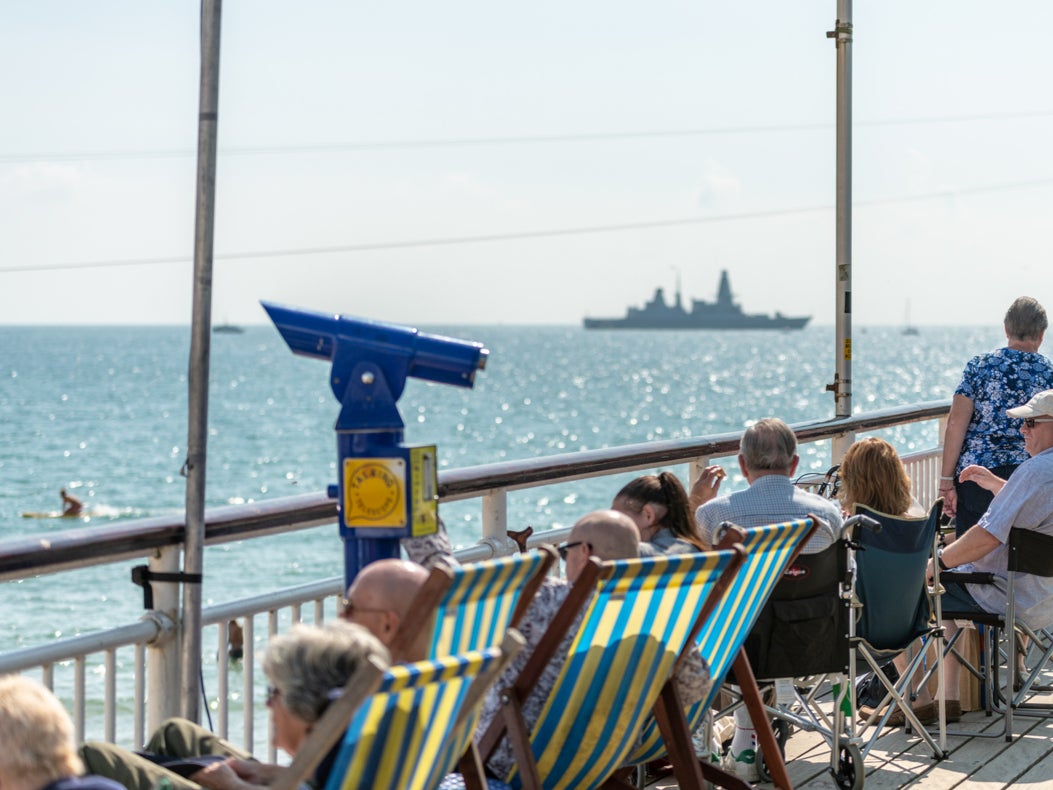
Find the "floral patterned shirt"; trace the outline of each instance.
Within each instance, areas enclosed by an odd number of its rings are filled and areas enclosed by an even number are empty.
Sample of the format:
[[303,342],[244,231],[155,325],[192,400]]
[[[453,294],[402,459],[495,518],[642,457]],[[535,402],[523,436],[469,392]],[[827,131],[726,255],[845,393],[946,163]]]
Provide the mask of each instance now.
[[956,474],[970,464],[991,468],[1022,463],[1029,458],[1020,430],[1021,420],[1008,417],[1005,410],[1023,405],[1036,393],[1053,387],[1053,363],[1041,354],[1003,348],[992,352],[976,356],[966,365],[962,379],[954,394],[965,396],[973,402],[973,414],[968,426],[956,469]]

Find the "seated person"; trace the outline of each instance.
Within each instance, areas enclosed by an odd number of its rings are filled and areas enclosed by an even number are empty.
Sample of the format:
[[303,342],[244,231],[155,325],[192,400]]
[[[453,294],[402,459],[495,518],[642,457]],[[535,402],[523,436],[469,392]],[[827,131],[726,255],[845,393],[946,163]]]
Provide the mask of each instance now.
[[813,515],[819,518],[819,528],[805,547],[804,553],[815,553],[832,544],[838,538],[843,521],[840,508],[829,500],[796,487],[791,479],[799,463],[796,436],[786,423],[776,418],[764,418],[746,429],[740,442],[739,466],[749,485],[748,489],[717,497],[720,480],[711,467],[696,481],[691,492],[692,502],[698,504],[695,514],[703,539],[714,545],[717,531],[723,522],[728,521],[745,528],[762,526]]
[[63,503],[63,510],[62,515],[65,517],[74,517],[82,514],[83,506],[81,500],[74,496],[68,494],[65,489],[61,489],[60,493]]
[[[843,522],[840,506],[829,500],[796,487],[791,479],[799,463],[796,436],[786,423],[776,418],[764,418],[747,428],[740,441],[739,466],[749,485],[748,489],[717,497],[720,479],[710,466],[692,487],[691,496],[693,503],[701,503],[695,514],[703,538],[714,544],[720,527],[726,520],[746,529],[812,516],[818,519],[818,528],[803,549],[803,553],[817,553],[831,544],[838,538]],[[756,731],[744,706],[735,710],[735,733],[725,765],[726,770],[747,781],[758,781],[759,775],[756,764],[757,744]]]
[[853,515],[855,504],[861,504],[885,514],[903,518],[924,518],[927,514],[911,493],[911,481],[894,447],[884,440],[877,437],[868,437],[855,442],[849,448],[842,460],[839,470],[841,484],[839,496],[845,515]]
[[[346,593],[340,619],[367,628],[390,652],[394,638],[416,595],[429,576],[428,572],[418,563],[397,559],[383,559],[368,564],[359,571]],[[433,630],[424,627],[402,651],[391,655],[392,663],[414,662],[427,659]]]
[[0,786],[5,790],[124,790],[115,781],[95,776],[82,776],[83,766],[76,753],[73,737],[73,728],[67,713],[57,698],[41,684],[20,675],[7,675],[0,678],[0,764]]
[[[1045,390],[1032,397],[1025,405],[1006,410],[1009,417],[1024,420],[1021,429],[1030,458],[1018,467],[1006,482],[982,467],[968,467],[961,472],[962,479],[971,480],[996,494],[979,522],[942,550],[937,558],[940,569],[993,574],[1001,584],[965,584],[951,581],[941,582],[945,589],[942,604],[944,611],[967,612],[1005,613],[1007,604],[1005,580],[1008,574],[1008,536],[1011,528],[1027,529],[1053,536],[1053,444],[1053,390]],[[1017,580],[1015,591],[1018,618],[1039,630],[1053,625],[1053,579],[1028,573]],[[960,664],[951,656],[946,664],[947,703],[958,702]],[[928,575],[931,581],[935,571],[930,560]],[[956,627],[953,621],[946,621],[945,626],[953,631]]]
[[[271,714],[274,745],[294,756],[315,723],[328,707],[330,690],[344,687],[364,660],[372,656],[387,664],[388,653],[379,640],[362,627],[340,621],[323,627],[300,625],[270,640],[262,666],[269,683],[267,702]],[[160,726],[145,748],[155,761],[108,743],[88,742],[81,747],[81,757],[91,772],[112,778],[129,790],[155,790],[164,779],[175,790],[197,790],[202,787],[218,790],[247,790],[268,785],[283,767],[260,762],[191,721],[173,718]],[[216,755],[215,762],[200,761],[205,767],[185,778],[162,764],[206,755]],[[309,785],[316,790],[325,786],[339,743],[321,763]]]
[[[912,497],[909,477],[895,449],[886,441],[877,437],[868,437],[851,444],[842,460],[839,471],[841,483],[839,496],[846,516],[854,514],[856,504],[864,505],[885,514],[907,519],[915,518],[922,519],[928,514]],[[860,694],[859,716],[867,720],[875,711],[868,702],[876,706],[885,697],[885,688],[875,684],[872,699],[864,700]],[[915,710],[924,725],[935,721],[937,717],[935,706],[930,704]],[[905,671],[911,655],[905,651],[897,654],[892,663],[899,674]],[[903,726],[905,718],[901,710],[896,709],[889,716],[886,726]],[[948,705],[948,720],[960,720],[961,710]]]
[[[517,627],[527,644],[487,693],[476,733],[480,738],[503,706],[499,690],[512,684],[529,659],[570,590],[570,586],[578,577],[591,556],[604,560],[626,559],[639,556],[639,532],[632,520],[624,514],[607,510],[589,513],[576,522],[566,542],[560,546],[560,553],[566,563],[566,578],[546,578]],[[533,727],[561,670],[575,633],[573,626],[522,706],[522,714],[528,730]],[[684,704],[692,704],[700,700],[709,688],[710,680],[708,667],[697,653],[690,653],[678,666],[676,678],[678,691]],[[404,539],[401,543],[413,559],[428,561],[440,556],[456,562],[443,527],[437,537]],[[487,762],[487,770],[498,778],[507,776],[515,760],[508,738],[503,738]]]
[[687,493],[677,477],[672,472],[664,471],[659,474],[638,477],[623,487],[614,498],[611,509],[628,515],[640,531],[640,556],[708,551],[710,547],[699,534],[689,503]]

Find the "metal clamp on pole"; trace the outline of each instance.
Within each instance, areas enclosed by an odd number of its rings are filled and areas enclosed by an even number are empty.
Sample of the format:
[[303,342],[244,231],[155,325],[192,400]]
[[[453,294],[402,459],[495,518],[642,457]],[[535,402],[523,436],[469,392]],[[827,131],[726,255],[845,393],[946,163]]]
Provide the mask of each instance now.
[[151,581],[166,582],[172,582],[190,584],[201,584],[203,580],[203,574],[194,574],[178,572],[152,572],[147,564],[131,568],[131,578],[133,583],[143,588],[144,600],[144,609],[153,610],[153,593]]

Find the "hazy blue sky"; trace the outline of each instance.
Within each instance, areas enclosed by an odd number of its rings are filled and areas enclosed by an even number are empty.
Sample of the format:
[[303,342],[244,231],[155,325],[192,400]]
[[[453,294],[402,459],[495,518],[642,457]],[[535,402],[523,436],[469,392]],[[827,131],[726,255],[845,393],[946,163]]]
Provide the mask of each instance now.
[[[835,46],[825,35],[836,19],[836,0],[760,0],[756,2],[580,0],[405,2],[226,0],[222,30],[214,321],[265,323],[259,299],[406,323],[578,323],[583,316],[618,315],[662,285],[671,293],[679,270],[685,297],[714,298],[720,268],[730,269],[734,293],[749,311],[814,315],[816,324],[833,322]],[[200,6],[187,0],[0,0],[0,65],[3,111],[0,126],[0,323],[186,323],[190,316]],[[854,4],[854,319],[859,323],[901,323],[908,298],[916,323],[994,323],[1016,295],[1031,293],[1053,309],[1050,233],[1053,196],[1052,3],[1036,0],[999,4],[974,0],[872,0]],[[513,237],[519,234],[621,226],[620,231]],[[477,243],[412,244],[482,236],[514,236]],[[691,219],[656,229],[633,225]]]

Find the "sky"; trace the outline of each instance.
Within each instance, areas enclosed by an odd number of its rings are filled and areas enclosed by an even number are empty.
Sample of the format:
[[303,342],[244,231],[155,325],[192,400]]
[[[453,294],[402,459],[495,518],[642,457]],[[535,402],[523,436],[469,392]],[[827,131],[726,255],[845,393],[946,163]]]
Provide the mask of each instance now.
[[[662,286],[671,297],[679,280],[685,299],[714,299],[722,268],[746,311],[812,316],[816,325],[834,323],[836,48],[826,36],[838,16],[836,0],[717,2],[706,0],[536,0],[526,5],[467,0],[401,2],[228,0],[223,4],[212,318],[217,323],[267,324],[259,300],[406,324],[579,324],[583,316],[618,316]],[[154,0],[0,0],[0,324],[187,324],[192,302],[200,16],[197,3]],[[852,6],[852,266],[854,324],[915,324],[997,323],[1013,298],[1029,293],[1053,308],[1050,232],[1053,195],[1052,3],[1036,0],[1001,4],[971,0],[869,0]]]

